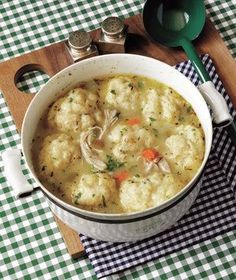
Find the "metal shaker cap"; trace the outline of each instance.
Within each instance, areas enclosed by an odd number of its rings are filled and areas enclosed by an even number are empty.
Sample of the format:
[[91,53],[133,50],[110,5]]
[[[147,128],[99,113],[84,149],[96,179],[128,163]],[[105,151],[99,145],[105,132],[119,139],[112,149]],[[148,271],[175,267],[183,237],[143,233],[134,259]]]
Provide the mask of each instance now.
[[89,34],[85,31],[74,31],[69,34],[68,43],[71,48],[79,51],[87,48],[91,45],[92,41],[92,39]]
[[116,39],[122,37],[124,32],[125,26],[122,20],[117,17],[108,17],[102,22],[101,27],[102,31],[107,38],[112,39]]

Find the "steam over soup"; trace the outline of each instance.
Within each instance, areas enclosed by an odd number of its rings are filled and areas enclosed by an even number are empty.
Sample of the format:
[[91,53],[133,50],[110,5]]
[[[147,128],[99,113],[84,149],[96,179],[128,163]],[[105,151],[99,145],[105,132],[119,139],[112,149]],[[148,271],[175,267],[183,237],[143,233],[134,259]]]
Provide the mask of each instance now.
[[96,212],[115,213],[126,213],[144,210],[158,205],[171,198],[183,188],[194,176],[201,164],[204,156],[204,135],[199,121],[190,104],[171,88],[166,85],[154,80],[140,76],[124,75],[117,75],[104,77],[79,83],[77,87],[57,99],[47,110],[39,123],[33,143],[32,153],[35,170],[42,184],[61,199],[80,208]]

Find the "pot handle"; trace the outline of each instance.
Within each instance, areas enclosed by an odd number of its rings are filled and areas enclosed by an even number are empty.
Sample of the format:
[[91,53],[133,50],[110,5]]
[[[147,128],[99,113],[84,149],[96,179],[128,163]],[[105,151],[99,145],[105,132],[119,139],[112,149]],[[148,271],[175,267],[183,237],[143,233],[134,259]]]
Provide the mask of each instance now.
[[30,184],[27,180],[22,171],[21,164],[20,165],[21,157],[21,151],[18,149],[10,149],[3,152],[2,155],[4,170],[4,174],[7,180],[10,184],[12,186],[15,197],[18,198],[33,191],[33,185]]
[[213,116],[214,122],[218,125],[222,127],[230,125],[232,123],[233,119],[229,112],[226,101],[225,100],[221,94],[217,91],[214,85],[211,81],[207,81],[200,85],[198,88],[202,94],[207,103],[209,104],[213,112]]

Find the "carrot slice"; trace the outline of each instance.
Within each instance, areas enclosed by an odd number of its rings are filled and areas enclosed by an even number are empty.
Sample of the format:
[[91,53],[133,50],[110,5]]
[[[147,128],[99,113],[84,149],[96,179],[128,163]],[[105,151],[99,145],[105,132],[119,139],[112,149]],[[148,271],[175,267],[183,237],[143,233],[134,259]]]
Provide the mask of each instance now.
[[114,176],[113,176],[115,180],[116,180],[120,183],[125,180],[129,177],[129,172],[124,170],[125,171],[120,171],[114,174]]
[[136,118],[132,118],[128,120],[127,123],[132,126],[135,125],[140,124],[140,119]]
[[160,155],[160,153],[156,150],[152,148],[147,148],[142,151],[142,156],[147,160],[152,161],[159,157]]

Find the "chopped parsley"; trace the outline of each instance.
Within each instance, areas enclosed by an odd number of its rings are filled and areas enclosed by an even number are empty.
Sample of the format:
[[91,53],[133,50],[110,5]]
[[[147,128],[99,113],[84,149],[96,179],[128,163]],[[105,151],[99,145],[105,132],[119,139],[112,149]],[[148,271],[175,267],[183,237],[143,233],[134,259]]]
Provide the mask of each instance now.
[[138,88],[143,88],[144,86],[144,85],[143,81],[139,80],[137,83]]
[[75,204],[79,204],[78,200],[81,198],[82,194],[82,192],[78,192],[80,193],[75,194],[74,198],[74,202]]
[[69,101],[70,103],[73,102],[73,98],[70,97]]
[[152,128],[153,134],[154,132],[155,137],[158,137],[159,132],[158,131],[156,128]]
[[107,161],[106,166],[107,164],[107,170],[109,171],[113,171],[123,166],[124,164],[125,163],[120,162],[117,160],[113,158],[111,157],[113,156],[107,155]]
[[128,85],[131,89],[132,91],[133,87],[133,86],[130,82]]
[[82,192],[79,192],[79,193],[75,195],[76,200],[77,199],[80,199],[82,195]]
[[116,95],[116,92],[113,88],[110,92],[115,95]]
[[189,114],[192,110],[192,107],[189,105],[186,110]]
[[149,117],[150,121],[153,122],[157,120],[155,118]]
[[120,130],[121,137],[122,136],[126,133],[124,132],[126,132],[129,130],[126,128],[124,128]]
[[133,175],[137,178],[140,178],[140,175],[138,174]]
[[149,127],[145,126],[142,127],[147,131],[149,131]]

